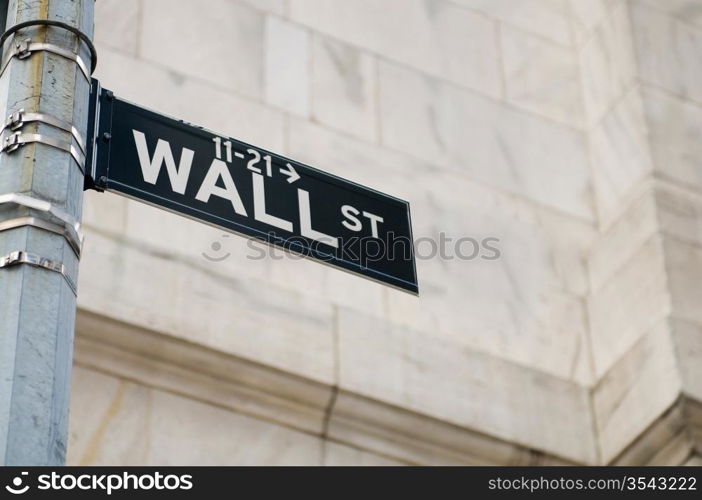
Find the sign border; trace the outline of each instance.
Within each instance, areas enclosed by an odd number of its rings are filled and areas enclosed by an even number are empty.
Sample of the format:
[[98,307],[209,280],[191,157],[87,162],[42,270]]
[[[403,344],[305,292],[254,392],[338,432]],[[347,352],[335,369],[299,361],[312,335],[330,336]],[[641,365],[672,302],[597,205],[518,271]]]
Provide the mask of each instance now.
[[[291,254],[304,257],[325,265],[419,297],[419,287],[417,274],[415,249],[412,247],[412,271],[414,282],[384,273],[315,249],[311,247],[304,247],[304,252],[297,252],[289,247],[293,245],[301,246],[298,242],[276,235],[272,242],[270,234],[234,221],[226,220],[227,224],[263,234],[259,236],[244,233],[218,223],[191,215],[144,199],[135,194],[140,189],[109,179],[109,163],[111,143],[109,139],[112,128],[113,104],[116,98],[112,92],[101,87],[98,80],[92,78],[89,129],[92,133],[94,140],[89,141],[85,188],[115,193],[140,202],[245,238],[258,241]],[[353,186],[378,199],[388,199],[403,204],[406,210],[409,227],[409,238],[414,246],[413,232],[410,205],[407,201],[326,172],[298,161],[231,137],[218,134],[208,129],[119,98],[120,101],[135,107],[140,111],[183,124],[224,139],[229,139],[284,160],[290,161],[307,169],[318,179],[344,187]],[[181,205],[174,200],[163,199],[167,204]],[[197,212],[201,211],[189,206],[184,206],[188,211]],[[205,212],[203,216],[214,219],[219,217]],[[153,193],[144,193],[153,198],[161,198]],[[117,185],[122,189],[110,189]],[[373,277],[370,273],[380,277]]]

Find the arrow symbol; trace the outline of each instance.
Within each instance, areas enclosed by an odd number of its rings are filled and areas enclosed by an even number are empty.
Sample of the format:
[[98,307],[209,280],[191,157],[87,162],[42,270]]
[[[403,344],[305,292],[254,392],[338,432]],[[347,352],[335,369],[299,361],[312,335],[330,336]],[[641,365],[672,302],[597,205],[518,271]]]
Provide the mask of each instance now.
[[288,176],[287,182],[292,183],[300,179],[300,176],[293,167],[290,163],[286,163],[287,170],[283,169],[284,168],[279,169],[280,173],[284,174],[284,175]]

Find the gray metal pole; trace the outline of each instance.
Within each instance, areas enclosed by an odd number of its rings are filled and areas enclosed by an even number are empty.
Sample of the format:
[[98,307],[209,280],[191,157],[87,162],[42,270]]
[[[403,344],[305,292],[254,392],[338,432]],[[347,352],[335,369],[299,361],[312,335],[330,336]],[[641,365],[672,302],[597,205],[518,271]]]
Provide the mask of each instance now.
[[[89,82],[75,61],[52,50],[52,46],[78,54],[90,71],[90,52],[76,35],[60,27],[31,26],[9,37],[3,48],[4,61],[10,60],[0,78],[0,120],[22,109],[24,121],[14,123],[14,130],[3,131],[3,139],[13,136],[19,148],[0,153],[0,465],[60,465],[64,463],[67,448],[69,396],[76,304],[76,295],[71,285],[77,281],[79,253],[75,247],[75,222],[81,218],[83,174],[79,165],[81,146],[75,135],[85,140],[88,116]],[[7,27],[30,20],[45,19],[63,21],[92,37],[94,0],[9,0]],[[29,39],[35,50],[11,55],[27,46],[17,48],[16,44]],[[71,133],[67,124],[73,124],[78,134]]]

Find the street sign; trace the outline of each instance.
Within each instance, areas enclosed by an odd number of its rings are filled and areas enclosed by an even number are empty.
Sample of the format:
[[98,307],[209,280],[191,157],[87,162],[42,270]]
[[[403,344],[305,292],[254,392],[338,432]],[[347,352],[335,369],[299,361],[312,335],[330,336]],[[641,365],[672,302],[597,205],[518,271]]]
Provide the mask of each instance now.
[[92,90],[93,126],[94,139],[89,148],[90,169],[86,187],[114,192],[250,238],[254,238],[284,249],[414,294],[418,292],[409,203],[262,149],[140,107],[118,98],[94,81]]

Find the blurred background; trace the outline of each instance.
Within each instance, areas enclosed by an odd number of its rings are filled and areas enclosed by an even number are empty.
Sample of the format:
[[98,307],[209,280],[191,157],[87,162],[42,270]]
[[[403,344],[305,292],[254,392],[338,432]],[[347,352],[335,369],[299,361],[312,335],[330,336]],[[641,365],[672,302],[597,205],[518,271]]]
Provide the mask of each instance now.
[[122,98],[295,159],[411,202],[421,294],[418,298],[279,251],[265,257],[244,239],[111,194],[86,193],[84,216],[87,232],[80,285],[68,464],[172,465],[181,464],[309,465],[482,464],[702,464],[702,0],[168,0],[96,0],[95,36],[100,58],[96,78]]

